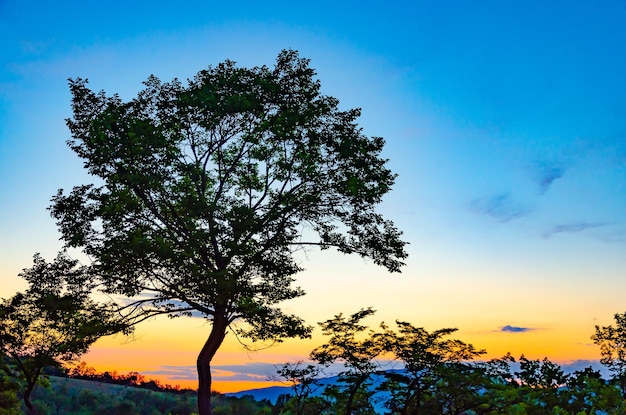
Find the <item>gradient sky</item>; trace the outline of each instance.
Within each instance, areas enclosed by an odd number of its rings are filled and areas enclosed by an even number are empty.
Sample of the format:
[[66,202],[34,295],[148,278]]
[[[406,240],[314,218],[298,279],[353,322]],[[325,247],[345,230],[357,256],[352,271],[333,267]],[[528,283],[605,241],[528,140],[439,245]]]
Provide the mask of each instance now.
[[[308,296],[285,304],[285,308],[304,317],[310,324],[372,305],[378,312],[370,322],[405,320],[431,330],[447,327],[459,327],[458,337],[488,351],[493,358],[508,352],[575,365],[599,358],[599,350],[589,341],[595,324],[610,324],[614,313],[626,311],[626,9],[624,1],[513,1],[309,2],[305,8],[296,2],[116,1],[101,2],[0,0],[0,297],[9,297],[26,285],[16,276],[38,252],[51,261],[63,244],[46,209],[57,189],[90,182],[81,164],[64,142],[70,137],[63,120],[70,115],[69,77],[89,78],[91,87],[132,99],[150,73],[166,81],[185,78],[229,58],[243,66],[272,65],[280,49],[294,48],[316,68],[324,93],[337,97],[344,109],[361,106],[364,134],[387,138],[385,154],[399,178],[380,210],[404,231],[410,256],[402,275],[391,275],[360,258],[313,250],[301,261],[306,270],[297,277]],[[83,360],[100,370],[136,371],[174,383],[193,384],[195,357],[210,328],[204,320],[156,320],[138,328],[133,342],[120,336],[101,340]],[[231,335],[216,358],[215,388],[225,391],[256,385],[274,372],[274,364],[302,358],[323,340],[318,333],[311,341],[290,341],[256,353],[245,352]]]

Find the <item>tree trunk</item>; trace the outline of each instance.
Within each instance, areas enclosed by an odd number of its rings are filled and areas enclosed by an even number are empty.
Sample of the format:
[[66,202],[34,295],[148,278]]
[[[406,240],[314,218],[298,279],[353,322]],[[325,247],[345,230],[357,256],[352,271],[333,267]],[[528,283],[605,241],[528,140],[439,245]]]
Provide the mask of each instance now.
[[211,415],[211,371],[210,364],[215,354],[222,343],[227,332],[228,320],[224,313],[216,313],[213,322],[211,332],[200,353],[197,359],[198,387],[198,411],[199,415]]
[[37,380],[38,380],[42,370],[42,368],[36,368],[33,373],[29,373],[24,369],[24,374],[26,378],[26,382],[27,384],[24,393],[23,399],[27,410],[27,414],[31,415],[36,414],[36,412],[31,400],[31,395],[37,384]]
[[353,404],[355,396],[358,391],[363,383],[369,376],[370,375],[364,375],[360,377],[359,377],[357,381],[355,383],[352,388],[349,389],[348,394],[348,398],[346,406],[346,415],[351,415],[353,411]]
[[31,399],[31,395],[36,385],[36,379],[33,383],[29,380],[27,383],[27,386],[24,392],[24,394],[23,399],[26,407],[27,413],[27,414],[31,415],[36,413],[35,412]]

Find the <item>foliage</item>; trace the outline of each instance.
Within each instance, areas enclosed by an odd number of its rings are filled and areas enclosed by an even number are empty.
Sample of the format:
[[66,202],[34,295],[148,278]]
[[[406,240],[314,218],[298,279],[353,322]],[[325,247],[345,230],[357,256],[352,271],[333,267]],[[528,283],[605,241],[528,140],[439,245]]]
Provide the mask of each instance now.
[[[196,402],[195,392],[189,391],[151,391],[132,386],[109,384],[81,379],[51,377],[51,389],[38,388],[34,394],[34,402],[42,415],[54,414],[75,415],[135,414],[146,415],[190,415],[195,414]],[[214,393],[213,398],[214,413],[219,414],[246,415],[270,415],[272,406],[266,402],[258,402],[246,397],[241,398],[229,397]]]
[[613,378],[620,386],[623,398],[626,398],[626,313],[621,314],[617,313],[614,316],[615,322],[615,326],[611,325],[602,327],[597,325],[595,327],[595,333],[591,338],[596,345],[600,346],[601,358],[601,363],[605,365],[613,374]]
[[624,401],[620,395],[620,391],[613,386],[608,384],[602,377],[600,372],[596,371],[589,367],[581,371],[576,371],[568,378],[566,391],[569,393],[569,398],[567,408],[571,413],[577,414],[581,413],[590,414],[595,414],[601,412],[612,414],[623,414],[626,410],[626,406]]
[[68,370],[66,375],[71,378],[88,380],[101,383],[128,386],[155,391],[174,393],[189,393],[192,389],[183,389],[178,385],[163,384],[159,381],[154,379],[149,379],[137,372],[130,372],[126,374],[118,374],[116,371],[112,372],[107,371],[99,373],[92,367],[81,361],[81,362],[75,365]]
[[[596,414],[617,415],[626,412],[626,406],[617,384],[604,380],[599,372],[589,368],[566,375],[559,365],[546,359],[534,360],[521,355],[518,366],[510,354],[498,359],[483,361],[477,360],[483,352],[464,342],[450,337],[455,329],[441,329],[430,332],[407,323],[399,322],[396,331],[381,323],[381,331],[370,330],[360,321],[374,312],[366,308],[348,317],[340,315],[321,324],[325,327],[333,327],[328,343],[315,349],[311,356],[324,356],[326,362],[344,362],[344,371],[331,389],[322,385],[333,385],[323,378],[325,365],[300,362],[283,366],[277,373],[293,385],[295,395],[282,395],[273,405],[266,401],[254,401],[252,397],[234,398],[213,393],[213,414],[304,415],[332,415],[346,413],[363,414],[383,413],[393,415],[407,414],[510,415],[587,415]],[[39,388],[34,392],[34,402],[39,414],[137,414],[156,415],[167,414],[191,415],[196,402],[193,393],[175,388],[161,387],[157,390],[146,390],[141,387],[153,383],[137,372],[120,375],[114,372],[98,373],[82,362],[66,372],[75,378],[51,377],[51,389]],[[366,382],[360,382],[351,362],[357,361],[372,370]],[[402,360],[402,367],[389,370],[380,358]],[[358,386],[351,408],[346,405],[351,389]],[[0,413],[14,414],[18,411],[0,406]],[[372,346],[373,351],[362,350]]]
[[19,390],[19,385],[10,377],[2,371],[0,371],[0,415],[13,415],[19,411],[20,400],[17,394]]
[[296,316],[285,314],[276,304],[305,294],[292,284],[294,275],[302,269],[293,254],[307,247],[334,248],[343,253],[356,253],[392,271],[399,271],[406,254],[400,232],[375,210],[396,179],[380,156],[385,140],[366,137],[356,123],[360,110],[338,110],[338,99],[320,94],[321,86],[308,62],[293,51],[281,52],[274,67],[239,68],[231,60],[199,72],[186,86],[176,79],[165,84],[152,75],[136,98],[124,103],[118,96],[92,92],[84,79],[70,80],[73,115],[67,122],[73,138],[67,142],[102,185],[76,186],[68,195],[60,189],[50,208],[67,246],[82,248],[94,261],[93,274],[106,286],[106,292],[136,298],[127,310],[140,321],[153,314],[188,315],[196,311],[212,321],[212,330],[198,358],[200,413],[209,413],[210,363],[233,322],[241,323],[234,330],[254,340],[277,340],[291,336],[307,336],[311,330]]
[[328,387],[324,394],[329,397],[335,408],[336,414],[369,414],[373,412],[371,400],[370,376],[380,369],[374,359],[384,352],[384,346],[379,336],[371,331],[367,337],[358,336],[368,327],[362,325],[361,320],[373,314],[374,310],[367,308],[353,314],[347,318],[340,314],[331,319],[321,323],[322,333],[330,337],[328,342],[312,351],[310,356],[315,361],[323,365],[339,362],[343,363],[345,369],[339,376],[339,385]]
[[28,411],[34,411],[30,398],[31,393],[44,374],[43,369],[48,366],[59,366],[73,361],[86,352],[92,343],[103,336],[128,329],[119,317],[110,303],[96,303],[89,297],[93,287],[86,267],[78,266],[78,262],[62,254],[58,255],[52,263],[48,263],[36,253],[33,267],[26,269],[20,274],[29,284],[29,288],[23,293],[18,293],[10,299],[3,299],[0,305],[0,351],[5,358],[2,362],[4,372],[17,378],[24,383],[23,398]]
[[520,370],[515,372],[516,378],[520,385],[518,392],[528,404],[525,405],[527,414],[540,414],[544,413],[549,409],[555,410],[557,408],[561,410],[568,406],[570,397],[569,391],[561,388],[566,385],[569,378],[563,371],[559,365],[551,362],[546,357],[542,360],[536,360],[528,359],[523,355],[519,358]]
[[318,379],[323,372],[321,366],[310,364],[304,365],[303,362],[297,362],[292,364],[288,363],[282,366],[277,372],[277,379],[283,379],[289,382],[294,396],[290,399],[289,395],[287,396],[288,406],[287,413],[295,415],[302,415],[310,413],[318,413],[319,409],[319,402],[311,399],[313,394],[319,387],[316,386]]
[[[360,321],[374,313],[372,309],[364,309],[346,318],[340,314],[321,324],[324,332],[329,337],[328,342],[312,351],[311,357],[317,364],[343,363],[344,371],[339,373],[338,382],[323,389],[322,371],[311,369],[319,366],[299,364],[285,365],[278,373],[294,385],[294,397],[282,397],[276,404],[275,413],[283,415],[308,414],[351,414],[374,413],[374,407],[387,409],[385,414],[398,415],[421,414],[507,415],[581,414],[622,414],[626,409],[625,402],[617,387],[601,378],[600,373],[590,368],[566,376],[560,366],[546,359],[536,360],[520,356],[518,370],[513,371],[515,359],[509,354],[501,358],[484,361],[477,360],[486,352],[451,336],[457,329],[444,328],[430,332],[406,322],[396,321],[397,329],[393,330],[383,323],[378,331],[370,330]],[[387,370],[385,360],[400,363],[399,368]]]
[[463,385],[466,397],[480,386],[480,382],[472,379],[473,368],[465,363],[485,353],[485,350],[478,350],[460,340],[447,338],[458,329],[447,328],[429,332],[421,327],[416,327],[407,322],[397,321],[398,332],[386,332],[387,340],[387,350],[402,363],[403,370],[389,373],[388,378],[381,388],[390,393],[392,398],[386,403],[392,411],[400,413],[420,412],[420,408],[429,408],[431,412],[444,411],[445,406],[459,406],[457,394],[460,386]]

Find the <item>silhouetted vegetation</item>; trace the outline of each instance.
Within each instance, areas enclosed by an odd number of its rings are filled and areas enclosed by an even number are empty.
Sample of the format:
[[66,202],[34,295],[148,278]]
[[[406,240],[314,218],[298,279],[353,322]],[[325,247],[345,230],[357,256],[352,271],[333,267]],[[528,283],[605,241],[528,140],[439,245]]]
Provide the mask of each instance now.
[[357,123],[361,110],[340,110],[338,99],[321,94],[321,86],[308,62],[292,49],[279,53],[274,67],[241,68],[230,60],[200,72],[185,85],[176,79],[166,84],[151,75],[136,98],[124,103],[120,97],[90,90],[85,79],[70,80],[73,116],[66,121],[73,137],[67,142],[98,183],[74,187],[68,194],[59,190],[50,209],[67,247],[79,248],[93,259],[92,274],[104,287],[105,292],[135,299],[123,310],[138,323],[156,314],[180,315],[201,314],[213,323],[208,337],[198,356],[199,413],[210,414],[211,362],[229,329],[255,341],[309,336],[310,328],[297,316],[284,313],[278,305],[305,293],[293,284],[293,276],[303,269],[294,253],[308,247],[333,248],[342,253],[360,255],[393,272],[399,271],[407,255],[400,231],[376,210],[396,179],[381,156],[385,140],[364,135]]
[[0,305],[0,355],[4,357],[0,362],[0,368],[5,375],[19,378],[22,389],[21,394],[25,405],[29,412],[34,413],[30,397],[37,383],[43,380],[43,368],[50,366],[60,366],[66,363],[76,361],[100,337],[128,329],[116,313],[113,305],[109,303],[96,303],[90,296],[93,286],[85,267],[61,253],[49,264],[38,255],[34,255],[34,265],[20,274],[30,285],[24,293],[18,293],[9,299],[3,299]]
[[[607,381],[592,367],[566,375],[560,366],[546,359],[540,360],[529,359],[522,355],[517,361],[510,355],[486,361],[477,359],[486,351],[475,349],[472,345],[450,337],[457,329],[442,329],[431,332],[406,322],[397,321],[397,330],[391,330],[386,324],[380,324],[380,330],[369,330],[360,320],[373,314],[372,309],[364,309],[348,317],[341,315],[320,324],[324,333],[329,337],[328,342],[312,351],[310,364],[298,363],[285,365],[278,372],[280,377],[293,384],[293,394],[282,396],[276,403],[273,413],[285,415],[342,414],[346,415],[383,413],[393,415],[425,414],[429,415],[444,414],[486,415],[507,414],[513,415],[568,414],[623,414],[626,410],[626,404],[620,393],[620,371]],[[344,369],[335,374],[338,380],[330,385],[324,379],[327,370],[339,362]],[[623,347],[626,336],[623,331],[621,336],[611,337],[613,351]],[[600,337],[596,335],[593,340],[599,341]],[[624,321],[616,316],[618,323]]]
[[[197,404],[196,391],[167,388],[162,386],[155,390],[151,390],[150,381],[145,381],[143,385],[125,386],[121,384],[105,383],[92,380],[53,377],[50,388],[37,388],[34,397],[34,402],[37,408],[37,414],[46,415],[85,415],[89,414],[102,415],[190,415],[196,413]],[[212,400],[215,413],[222,414],[238,414],[247,415],[271,413],[271,405],[266,402],[257,402],[250,398],[235,398],[213,393]],[[132,373],[126,376],[116,376],[116,381],[124,383],[137,375]],[[107,376],[103,374],[102,378],[110,380],[111,376]]]
[[619,383],[622,395],[626,399],[626,313],[620,314],[618,313],[613,316],[616,324],[603,327],[595,325],[596,332],[592,337],[594,343],[600,346],[601,354],[601,361],[613,374],[613,379]]
[[[0,415],[12,415],[27,412],[39,415],[122,415],[126,414],[149,415],[190,415],[196,413],[197,404],[196,391],[168,385],[155,380],[146,378],[138,372],[123,374],[112,372],[97,373],[94,369],[82,362],[68,371],[60,371],[52,367],[44,368],[48,375],[45,382],[39,384],[32,393],[31,409],[26,408],[24,402],[18,398],[24,393],[20,390],[21,379],[0,376]],[[235,398],[212,392],[213,413],[238,415],[271,414],[273,406],[270,402],[256,401],[250,397]]]
[[[457,329],[444,328],[432,332],[403,321],[396,322],[395,329],[382,323],[376,331],[361,322],[375,313],[370,309],[364,309],[348,317],[339,315],[320,324],[329,341],[310,352],[310,362],[287,364],[278,370],[279,377],[292,384],[292,393],[280,396],[276,402],[256,401],[251,397],[234,398],[212,392],[213,413],[235,415],[257,414],[262,415],[370,415],[377,414],[400,415],[425,414],[489,415],[598,414],[614,415],[626,413],[626,402],[621,393],[620,372],[614,370],[610,379],[604,379],[600,372],[590,367],[567,375],[558,364],[546,359],[530,359],[522,355],[518,360],[509,355],[489,360],[479,359],[486,352],[451,336]],[[49,382],[34,390],[32,413],[47,415],[58,414],[103,414],[192,415],[197,405],[195,392],[148,379],[139,373],[97,372],[83,362],[65,371],[52,367],[44,369],[51,376]],[[0,378],[0,414],[15,414],[20,412],[20,378],[9,378],[5,372]],[[626,337],[616,335],[617,327],[599,327],[592,339],[603,347],[603,355],[609,347],[618,356]],[[614,363],[604,359],[603,363],[612,369]],[[616,315],[617,324],[621,324],[623,315]],[[610,337],[602,335],[608,331],[614,334]],[[334,375],[332,383],[326,378]]]

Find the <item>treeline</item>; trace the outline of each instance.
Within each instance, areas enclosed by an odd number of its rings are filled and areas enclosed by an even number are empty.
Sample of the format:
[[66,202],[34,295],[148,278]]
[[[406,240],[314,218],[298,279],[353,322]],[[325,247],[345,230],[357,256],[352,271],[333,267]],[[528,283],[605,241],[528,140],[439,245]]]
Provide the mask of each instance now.
[[[33,392],[33,410],[26,408],[21,398],[21,389],[14,379],[0,375],[0,415],[14,415],[28,412],[38,415],[191,415],[197,413],[197,400],[196,391],[163,384],[156,380],[148,379],[135,371],[124,375],[113,372],[97,373],[83,362],[78,366],[68,371],[51,368],[46,369],[47,375]],[[269,401],[257,401],[249,397],[232,397],[212,392],[213,415],[272,415],[274,408]]]
[[182,388],[178,385],[163,384],[159,380],[146,378],[145,376],[137,372],[130,372],[126,374],[119,374],[115,371],[112,372],[106,371],[98,373],[93,367],[88,366],[86,362],[82,362],[66,371],[55,370],[55,375],[63,377],[67,377],[117,385],[128,386],[155,391],[175,393],[182,393],[195,392],[191,389],[187,388]]
[[[276,378],[291,383],[291,393],[280,396],[276,402],[257,401],[250,397],[236,398],[212,393],[213,415],[428,415],[443,414],[466,415],[566,415],[613,415],[626,413],[626,313],[615,315],[616,324],[604,327],[596,326],[592,341],[600,347],[601,362],[609,369],[611,376],[606,380],[600,372],[591,367],[568,374],[557,364],[545,358],[538,360],[508,355],[494,359],[484,360],[485,351],[453,337],[457,329],[447,328],[431,331],[398,320],[393,328],[383,323],[373,330],[362,322],[375,313],[368,308],[346,317],[341,314],[319,324],[328,341],[310,352],[309,361],[286,364],[278,370]],[[46,369],[42,387],[35,388],[32,413],[46,415],[63,414],[192,415],[198,400],[193,391],[162,384],[135,372],[122,375],[115,372],[99,373],[82,362],[68,370]],[[13,414],[26,410],[24,403],[19,400],[24,389],[19,385],[20,379],[0,372],[0,415]],[[5,356],[3,367],[11,367]]]
[[[284,365],[278,372],[278,377],[292,383],[292,394],[279,397],[273,412],[282,415],[355,415],[389,414],[393,415],[438,414],[493,415],[598,414],[609,415],[626,413],[626,315],[616,315],[617,326],[597,327],[592,340],[601,347],[602,362],[612,373],[611,379],[604,379],[600,372],[590,367],[567,375],[559,365],[546,359],[538,360],[529,359],[522,355],[518,360],[509,354],[501,358],[486,360],[480,359],[486,352],[451,336],[457,329],[442,329],[431,332],[406,322],[398,321],[394,330],[382,323],[378,330],[371,330],[361,321],[375,312],[370,309],[364,309],[348,317],[340,315],[319,325],[329,341],[311,352],[309,364],[301,362]],[[341,368],[335,382],[330,383],[324,380],[338,364]]]

